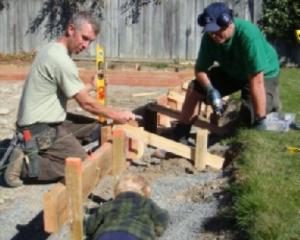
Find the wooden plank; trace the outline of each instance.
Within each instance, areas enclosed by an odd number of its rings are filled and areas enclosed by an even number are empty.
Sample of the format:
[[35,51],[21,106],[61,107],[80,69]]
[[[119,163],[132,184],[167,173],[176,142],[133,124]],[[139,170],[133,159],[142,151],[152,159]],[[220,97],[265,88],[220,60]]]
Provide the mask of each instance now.
[[[222,135],[226,134],[229,130],[228,126],[226,125],[221,127],[217,126],[214,125],[200,119],[196,119],[193,123],[193,125],[194,125],[201,128],[209,130],[212,133],[219,134],[217,135]],[[148,104],[148,108],[152,109],[152,110],[176,119],[179,119],[180,117],[181,112],[180,112],[176,110],[167,108],[167,107],[158,104],[152,103],[150,104]]]
[[82,162],[80,158],[66,158],[65,172],[66,186],[68,198],[68,203],[70,227],[70,240],[82,240],[84,235],[83,228],[83,208],[82,185]]
[[103,176],[111,174],[112,170],[112,147],[111,143],[105,143],[98,149],[93,153],[93,155],[83,162],[83,169],[82,173],[83,185],[83,199],[87,198],[94,188],[98,183]]
[[121,129],[113,129],[113,143],[112,150],[113,158],[112,156],[113,162],[113,175],[116,176],[126,169],[126,139],[125,132]]
[[[126,157],[127,159],[136,160],[140,159],[143,156],[144,152],[144,144],[141,142],[135,139],[130,138],[129,140],[128,138],[128,146],[126,154]],[[139,123],[138,122],[134,120],[131,120],[127,123],[130,125],[135,127],[139,127]]]
[[190,80],[185,82],[184,82],[181,87],[182,87],[183,92],[184,91],[187,91],[190,83],[192,81]]
[[142,97],[146,96],[157,95],[161,93],[157,91],[154,92],[149,92],[135,93],[132,94],[132,97]]
[[44,212],[43,216],[44,220],[44,228],[45,232],[52,233],[57,233],[66,220],[68,215],[66,206],[67,200],[67,195],[65,189],[65,185],[61,183],[57,183],[51,190],[44,194],[43,199],[43,204]]
[[192,159],[192,152],[191,148],[185,145],[166,138],[157,135],[146,131],[139,128],[133,127],[127,124],[123,124],[125,125],[116,125],[112,128],[117,129],[123,129],[128,137],[136,139],[148,145],[150,145],[173,153],[179,156],[181,156],[185,158]]
[[167,97],[170,99],[171,99],[177,102],[182,104],[183,103],[185,99],[185,95],[181,93],[170,90],[168,93]]
[[[128,148],[126,154],[126,158],[129,159],[136,160],[141,158],[144,152],[144,144],[134,139],[129,139],[128,142]],[[101,141],[102,145],[104,143],[112,140],[112,126],[103,126],[105,127],[101,127]],[[134,120],[131,120],[127,123],[129,124],[137,127],[139,126],[138,122]]]
[[[83,192],[82,194],[84,199],[90,194],[95,186],[103,176],[111,174],[112,170],[112,144],[107,142],[106,142],[89,157],[83,163],[82,178]],[[57,233],[66,222],[68,217],[67,210],[67,196],[66,189],[65,185],[61,183],[57,183],[48,192],[44,194],[43,198],[44,220],[44,230],[49,233]]]
[[171,108],[177,110],[181,111],[182,107],[183,104],[185,99],[185,95],[175,91],[170,90],[168,93],[167,98],[168,96],[168,101],[170,101],[170,103],[168,105],[171,103],[172,105],[172,102],[175,103],[175,106],[170,105]]
[[[163,114],[157,113],[157,124],[161,126],[167,127],[171,127],[171,121],[170,117],[167,116]],[[164,95],[160,95],[157,99],[157,103],[161,105],[167,106],[168,104],[168,99],[166,94],[162,94]]]
[[215,155],[212,154],[208,152],[206,154],[206,165],[216,170],[218,170],[222,169],[225,159],[222,157]]
[[196,136],[196,142],[195,155],[194,164],[195,168],[201,170],[205,169],[206,165],[206,161],[207,145],[207,137],[208,135],[207,130],[198,130]]
[[170,99],[168,99],[168,102],[166,106],[171,109],[178,110],[178,106],[177,101]]
[[129,138],[128,141],[128,151],[126,155],[127,158],[133,160],[138,160],[143,156],[144,152],[144,143],[141,142],[135,139]]
[[168,100],[167,99],[167,94],[163,94],[159,96],[156,100],[159,105],[167,105]]
[[157,122],[158,126],[169,127],[173,126],[171,125],[171,121],[170,117],[167,116],[159,113],[157,113]]
[[[195,148],[190,147],[185,145],[163,137],[157,135],[146,131],[139,128],[133,127],[127,124],[121,125],[116,125],[112,128],[117,129],[121,129],[125,131],[127,136],[131,138],[137,139],[145,143],[145,144],[153,146],[159,149],[163,149],[164,150],[175,154],[182,157],[195,161]],[[223,165],[224,158],[206,152],[205,157],[206,166],[207,165],[215,169],[221,169]]]

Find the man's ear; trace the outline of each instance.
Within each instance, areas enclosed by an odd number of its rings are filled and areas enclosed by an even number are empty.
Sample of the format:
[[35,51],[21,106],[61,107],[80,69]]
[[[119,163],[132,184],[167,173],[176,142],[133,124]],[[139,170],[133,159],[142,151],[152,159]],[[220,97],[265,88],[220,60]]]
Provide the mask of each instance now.
[[67,31],[66,32],[67,36],[73,36],[75,32],[75,30],[76,30],[74,25],[73,24],[69,24],[67,27]]

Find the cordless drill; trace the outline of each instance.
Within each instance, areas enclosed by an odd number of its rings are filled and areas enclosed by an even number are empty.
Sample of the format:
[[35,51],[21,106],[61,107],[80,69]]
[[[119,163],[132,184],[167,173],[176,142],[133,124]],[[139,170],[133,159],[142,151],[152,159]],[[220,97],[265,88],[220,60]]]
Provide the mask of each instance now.
[[221,96],[218,90],[213,87],[210,84],[207,88],[207,94],[206,99],[208,103],[212,105],[214,112],[217,116],[221,116],[224,110],[223,108],[223,104]]

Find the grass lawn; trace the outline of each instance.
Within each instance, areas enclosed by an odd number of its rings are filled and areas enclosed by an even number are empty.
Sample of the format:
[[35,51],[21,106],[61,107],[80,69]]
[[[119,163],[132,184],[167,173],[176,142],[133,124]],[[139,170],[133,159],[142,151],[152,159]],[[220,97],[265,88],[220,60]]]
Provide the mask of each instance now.
[[[300,153],[289,153],[286,148],[288,146],[300,147],[300,130],[291,130],[285,133],[281,133],[268,131],[259,131],[248,129],[240,129],[233,140],[242,145],[242,151],[235,163],[237,167],[236,176],[236,181],[232,188],[234,195],[234,209],[238,225],[245,233],[249,239],[262,239],[266,240],[277,239],[283,240],[287,239],[292,240],[300,239]],[[283,112],[292,112],[297,114],[297,121],[300,122],[300,69],[282,69],[280,78],[281,96],[283,107]]]

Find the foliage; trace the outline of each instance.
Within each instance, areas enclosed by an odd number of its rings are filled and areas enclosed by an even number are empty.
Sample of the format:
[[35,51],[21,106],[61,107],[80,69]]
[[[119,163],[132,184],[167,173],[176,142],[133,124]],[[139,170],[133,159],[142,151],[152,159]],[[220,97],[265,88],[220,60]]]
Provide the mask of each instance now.
[[140,15],[141,8],[146,5],[152,2],[157,5],[161,3],[161,0],[129,0],[127,1],[121,5],[121,13],[125,13],[128,12],[128,14],[126,17],[126,21],[127,23],[131,22],[133,24],[138,23]]
[[1,11],[6,7],[8,7],[8,0],[0,0],[0,11]]
[[[45,27],[45,37],[49,37],[51,38],[56,37],[61,34],[71,15],[79,11],[80,10],[89,9],[99,20],[103,20],[103,10],[105,1],[111,1],[109,0],[52,0],[48,0],[43,3],[43,6],[38,15],[32,22],[28,31],[28,33],[32,33],[36,32],[43,22],[47,19]],[[120,13],[126,15],[126,23],[137,23],[140,16],[140,12],[142,7],[152,2],[154,4],[160,4],[160,0],[125,0],[120,7]]]
[[36,32],[43,22],[47,19],[45,26],[45,37],[49,36],[51,38],[59,36],[62,32],[66,25],[72,15],[77,12],[86,8],[90,9],[93,14],[100,19],[102,19],[102,12],[103,8],[104,0],[93,0],[89,1],[83,0],[63,0],[65,1],[57,0],[48,0],[44,2],[42,7],[38,15],[31,23],[29,29],[26,33],[32,33]]
[[300,0],[263,0],[263,16],[259,23],[266,35],[271,38],[277,38],[282,39],[289,42],[295,42],[295,35],[294,33],[296,29],[300,29]]

